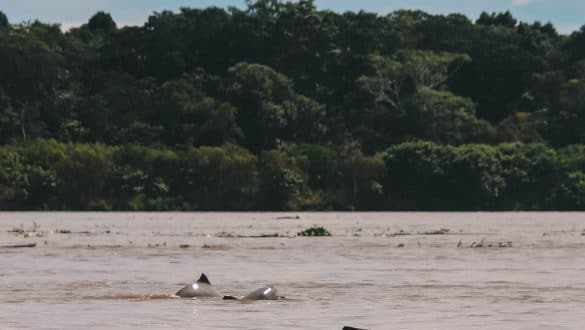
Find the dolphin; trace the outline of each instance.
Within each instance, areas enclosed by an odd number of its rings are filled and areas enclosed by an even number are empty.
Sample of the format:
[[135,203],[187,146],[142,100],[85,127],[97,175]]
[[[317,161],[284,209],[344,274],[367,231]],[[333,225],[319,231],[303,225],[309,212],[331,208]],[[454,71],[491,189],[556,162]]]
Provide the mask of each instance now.
[[251,292],[242,298],[238,298],[230,295],[227,295],[222,298],[225,300],[238,300],[242,299],[253,300],[278,300],[283,298],[281,295],[280,297],[277,289],[273,287],[262,287]]
[[176,294],[177,296],[185,298],[202,297],[218,297],[219,293],[213,287],[207,277],[203,272],[199,279],[194,283],[186,286],[179,290]]

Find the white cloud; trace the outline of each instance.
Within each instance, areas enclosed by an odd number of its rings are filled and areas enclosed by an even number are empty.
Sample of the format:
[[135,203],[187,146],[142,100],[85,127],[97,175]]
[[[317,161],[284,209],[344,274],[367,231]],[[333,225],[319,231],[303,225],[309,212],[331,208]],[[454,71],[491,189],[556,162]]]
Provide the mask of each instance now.
[[530,4],[535,2],[537,0],[512,0],[512,5],[515,6],[522,6]]

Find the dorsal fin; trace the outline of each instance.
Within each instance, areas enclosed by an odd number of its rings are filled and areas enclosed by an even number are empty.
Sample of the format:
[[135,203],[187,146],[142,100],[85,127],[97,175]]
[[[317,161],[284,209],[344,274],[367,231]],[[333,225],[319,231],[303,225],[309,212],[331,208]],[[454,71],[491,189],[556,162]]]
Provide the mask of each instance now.
[[203,272],[200,277],[197,281],[197,283],[205,283],[211,285],[211,284],[207,277]]

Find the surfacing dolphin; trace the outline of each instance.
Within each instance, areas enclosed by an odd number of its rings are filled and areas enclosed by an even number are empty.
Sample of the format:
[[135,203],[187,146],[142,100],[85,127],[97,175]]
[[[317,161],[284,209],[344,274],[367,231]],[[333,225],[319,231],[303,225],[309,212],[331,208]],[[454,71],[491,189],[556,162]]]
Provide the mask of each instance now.
[[247,295],[242,298],[238,298],[230,295],[227,295],[222,298],[225,300],[238,300],[242,299],[255,300],[278,300],[283,298],[281,295],[280,297],[277,289],[273,287],[264,287],[258,289],[251,292]]
[[186,286],[179,290],[176,294],[177,296],[185,298],[204,297],[218,297],[219,293],[213,287],[207,277],[203,272],[199,279],[194,283]]

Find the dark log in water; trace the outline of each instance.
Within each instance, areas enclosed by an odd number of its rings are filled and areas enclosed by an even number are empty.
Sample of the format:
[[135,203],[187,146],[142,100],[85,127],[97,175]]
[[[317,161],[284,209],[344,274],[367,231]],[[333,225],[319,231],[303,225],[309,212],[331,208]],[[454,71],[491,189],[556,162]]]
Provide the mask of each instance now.
[[5,245],[1,245],[0,248],[32,248],[36,247],[37,243],[30,243],[26,244],[21,244]]

